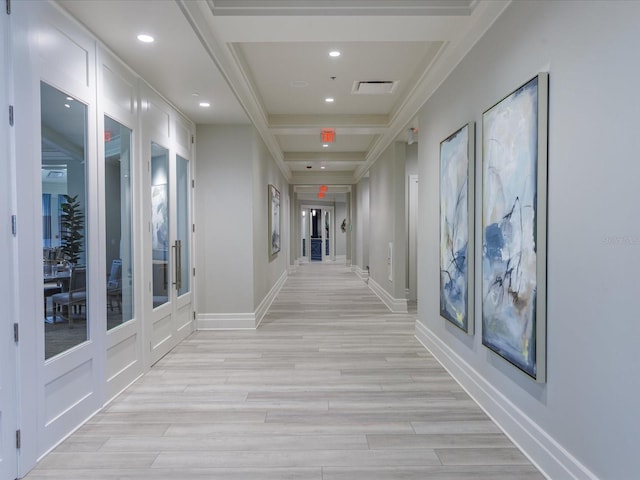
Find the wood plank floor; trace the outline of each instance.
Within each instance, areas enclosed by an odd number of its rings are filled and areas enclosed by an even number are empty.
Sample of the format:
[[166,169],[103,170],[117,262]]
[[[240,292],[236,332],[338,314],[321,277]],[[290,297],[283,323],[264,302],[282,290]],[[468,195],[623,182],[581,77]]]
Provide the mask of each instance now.
[[544,478],[420,344],[414,337],[415,310],[407,315],[391,314],[367,286],[344,266],[329,264],[302,265],[287,281],[257,331],[198,331],[166,356],[152,370],[40,462],[26,479],[158,480],[251,479],[279,480],[484,479],[534,480]]

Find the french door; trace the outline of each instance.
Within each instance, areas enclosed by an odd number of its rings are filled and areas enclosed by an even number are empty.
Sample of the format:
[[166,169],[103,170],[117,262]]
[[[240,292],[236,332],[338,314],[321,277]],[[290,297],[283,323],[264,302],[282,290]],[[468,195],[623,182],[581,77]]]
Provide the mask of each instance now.
[[149,182],[150,234],[148,240],[148,258],[149,294],[146,304],[151,311],[147,328],[151,364],[156,362],[193,331],[194,325],[193,318],[192,269],[191,262],[192,228],[191,213],[192,191],[190,150],[189,145],[181,145],[176,141],[170,142],[172,147],[151,139],[149,146]]
[[335,220],[334,216],[335,210],[333,206],[321,206],[303,205],[301,226],[302,238],[301,257],[306,261],[320,261],[335,260]]

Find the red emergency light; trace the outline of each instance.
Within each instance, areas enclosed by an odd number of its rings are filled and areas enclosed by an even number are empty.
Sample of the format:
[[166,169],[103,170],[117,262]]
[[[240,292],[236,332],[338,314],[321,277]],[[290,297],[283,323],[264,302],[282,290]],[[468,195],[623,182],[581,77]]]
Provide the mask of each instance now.
[[335,129],[331,128],[326,128],[328,129],[322,129],[321,132],[321,139],[322,143],[331,143],[335,142]]

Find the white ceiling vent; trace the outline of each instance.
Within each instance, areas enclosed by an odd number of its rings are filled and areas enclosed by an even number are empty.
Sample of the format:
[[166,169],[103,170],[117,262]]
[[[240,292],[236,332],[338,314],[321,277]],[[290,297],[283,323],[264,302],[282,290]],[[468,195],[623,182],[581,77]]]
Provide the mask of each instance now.
[[397,86],[398,81],[355,81],[352,90],[351,94],[383,95],[388,94],[392,94]]

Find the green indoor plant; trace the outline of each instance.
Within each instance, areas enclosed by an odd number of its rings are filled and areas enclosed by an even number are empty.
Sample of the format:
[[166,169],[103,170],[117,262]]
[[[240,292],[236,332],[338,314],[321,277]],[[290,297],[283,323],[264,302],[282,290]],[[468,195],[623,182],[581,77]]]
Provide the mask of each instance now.
[[65,202],[61,204],[61,211],[62,242],[61,249],[63,257],[72,264],[77,264],[83,251],[84,225],[84,214],[80,208],[80,204],[77,200],[78,196],[65,195],[63,195]]

